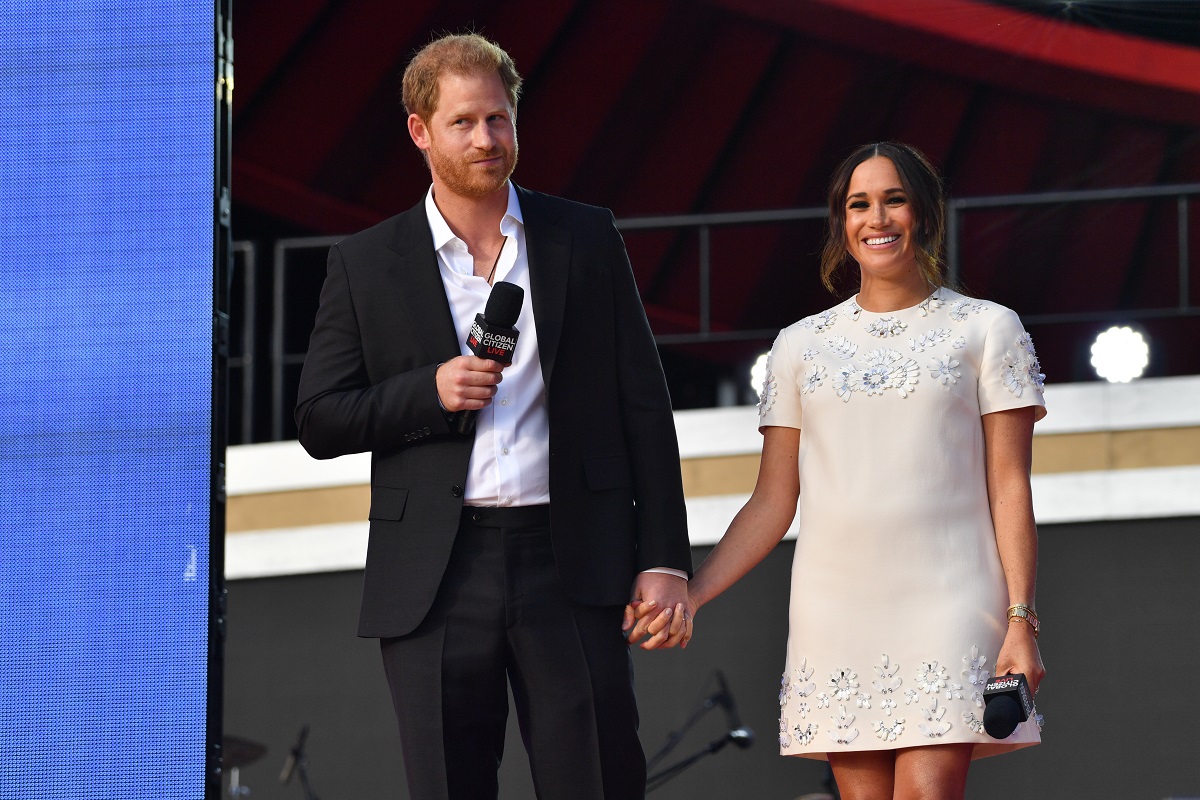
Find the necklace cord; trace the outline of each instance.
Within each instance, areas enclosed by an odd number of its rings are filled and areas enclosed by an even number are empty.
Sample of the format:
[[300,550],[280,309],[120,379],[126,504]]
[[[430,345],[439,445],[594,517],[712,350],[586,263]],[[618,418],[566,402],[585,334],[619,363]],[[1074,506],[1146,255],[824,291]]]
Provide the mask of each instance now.
[[503,240],[491,269],[487,277],[487,284],[492,285],[497,266],[507,241],[508,236],[504,236]]

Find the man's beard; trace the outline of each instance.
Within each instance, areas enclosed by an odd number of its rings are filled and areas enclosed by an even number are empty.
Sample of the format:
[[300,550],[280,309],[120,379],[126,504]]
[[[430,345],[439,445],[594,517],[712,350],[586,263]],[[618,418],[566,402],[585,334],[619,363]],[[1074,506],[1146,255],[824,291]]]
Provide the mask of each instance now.
[[[490,195],[504,186],[516,166],[519,148],[514,139],[512,151],[497,146],[494,151],[484,154],[472,152],[470,156],[459,160],[444,153],[435,144],[427,150],[431,167],[450,191],[463,197],[480,198]],[[473,162],[480,159],[498,156],[502,159],[499,163],[487,168],[478,167]]]

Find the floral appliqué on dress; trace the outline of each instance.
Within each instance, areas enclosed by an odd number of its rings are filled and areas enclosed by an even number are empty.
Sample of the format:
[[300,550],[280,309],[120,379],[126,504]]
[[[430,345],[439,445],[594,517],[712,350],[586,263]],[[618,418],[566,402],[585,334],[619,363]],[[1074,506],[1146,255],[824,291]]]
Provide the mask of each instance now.
[[[849,385],[852,392],[865,392],[868,396],[881,395],[888,389],[894,389],[903,397],[907,397],[909,392],[913,391],[919,379],[919,368],[916,361],[895,350],[881,348],[867,352],[863,358],[861,367],[854,369],[852,373],[846,374],[846,368],[841,369],[844,376],[843,385]],[[845,395],[842,400],[847,401],[850,395]]]
[[847,712],[845,705],[839,705],[839,715],[830,718],[835,728],[828,731],[829,737],[835,742],[841,744],[849,744],[855,740],[859,734],[858,730],[852,727],[855,720],[855,715]]
[[953,303],[949,312],[951,319],[961,322],[968,318],[971,313],[977,314],[986,309],[986,305],[976,300],[967,297],[963,297]]
[[950,386],[956,383],[961,374],[957,368],[961,363],[950,355],[946,355],[935,359],[929,364],[930,376],[941,383],[944,389],[949,390]]
[[925,349],[946,340],[950,337],[951,333],[950,329],[946,328],[938,328],[925,333],[914,339],[910,339],[910,349],[915,353],[924,352]]
[[917,669],[915,679],[918,688],[926,694],[936,694],[946,688],[947,682],[945,667],[939,665],[937,661],[927,661],[920,664]]
[[990,676],[989,672],[983,668],[987,662],[987,657],[980,654],[978,645],[972,645],[969,655],[964,655],[962,659],[964,664],[964,668],[961,673],[963,678],[972,686],[981,687],[986,684]]
[[785,672],[782,677],[779,697],[781,709],[781,744],[786,747],[783,738],[790,735],[784,712],[787,707],[788,700],[794,694],[796,700],[791,707],[802,719],[806,719],[811,707],[805,699],[815,691],[815,683],[811,681],[814,670],[808,666],[806,658],[801,661],[800,667],[794,670],[794,675],[789,681],[789,675]]
[[926,721],[918,724],[918,728],[926,737],[937,738],[942,736],[951,729],[952,725],[944,720],[946,706],[940,706],[936,696],[931,699],[930,705],[920,707],[921,712]]
[[1016,340],[1016,353],[1010,350],[1005,354],[1001,368],[1003,385],[1016,397],[1020,397],[1025,387],[1034,387],[1038,393],[1043,393],[1045,375],[1041,373],[1040,364],[1036,355],[1032,339],[1028,333],[1024,333]]
[[873,667],[877,677],[872,683],[873,688],[882,696],[880,707],[889,717],[896,705],[896,700],[890,696],[898,691],[904,680],[897,674],[900,669],[899,664],[891,664],[888,654],[881,654],[882,663]]
[[798,323],[800,327],[812,329],[816,333],[822,333],[829,328],[836,322],[837,316],[836,311],[831,309],[803,319]]
[[812,364],[806,374],[801,389],[801,394],[809,394],[813,392],[822,385],[825,375],[826,369],[823,365]]
[[817,734],[819,727],[817,723],[807,723],[802,725],[798,723],[791,729],[795,735],[795,744],[802,746],[806,746],[812,743]]
[[826,348],[834,355],[842,360],[849,361],[856,353],[859,346],[843,336],[832,336],[825,339]]
[[766,362],[763,383],[760,393],[758,406],[760,418],[770,410],[774,403],[778,392],[778,385],[777,380],[773,373],[772,364],[772,358],[773,354],[769,354]]
[[856,673],[848,667],[833,672],[827,684],[833,691],[833,697],[840,701],[850,700],[853,695],[858,694],[859,684]]
[[874,722],[874,727],[877,737],[886,742],[895,741],[903,733],[904,729],[905,719],[897,719],[886,722],[882,720],[878,720]]
[[902,331],[907,328],[907,324],[896,317],[890,316],[886,316],[873,321],[867,328],[868,333],[877,338],[886,338],[898,335]]
[[927,316],[942,305],[941,290],[940,288],[916,307],[922,317]]

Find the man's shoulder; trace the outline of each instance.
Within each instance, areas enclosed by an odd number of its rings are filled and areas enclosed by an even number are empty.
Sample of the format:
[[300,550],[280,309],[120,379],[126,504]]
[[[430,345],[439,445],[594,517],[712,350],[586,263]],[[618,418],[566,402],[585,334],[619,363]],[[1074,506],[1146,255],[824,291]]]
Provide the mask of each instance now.
[[334,245],[340,249],[353,251],[393,246],[422,233],[428,238],[429,230],[423,201],[408,210],[390,217],[365,229],[348,235],[338,240]]
[[518,185],[517,189],[523,216],[528,214],[565,217],[593,221],[606,222],[613,219],[612,212],[607,208],[527,189]]

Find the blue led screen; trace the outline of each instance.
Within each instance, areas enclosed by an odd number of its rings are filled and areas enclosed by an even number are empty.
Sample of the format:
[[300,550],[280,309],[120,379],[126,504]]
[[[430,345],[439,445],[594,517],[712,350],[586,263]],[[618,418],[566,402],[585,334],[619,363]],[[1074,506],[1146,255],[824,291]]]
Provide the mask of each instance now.
[[183,0],[102,2],[0,0],[0,473],[0,798],[198,798],[203,796],[208,637],[212,374],[214,123],[214,4]]

